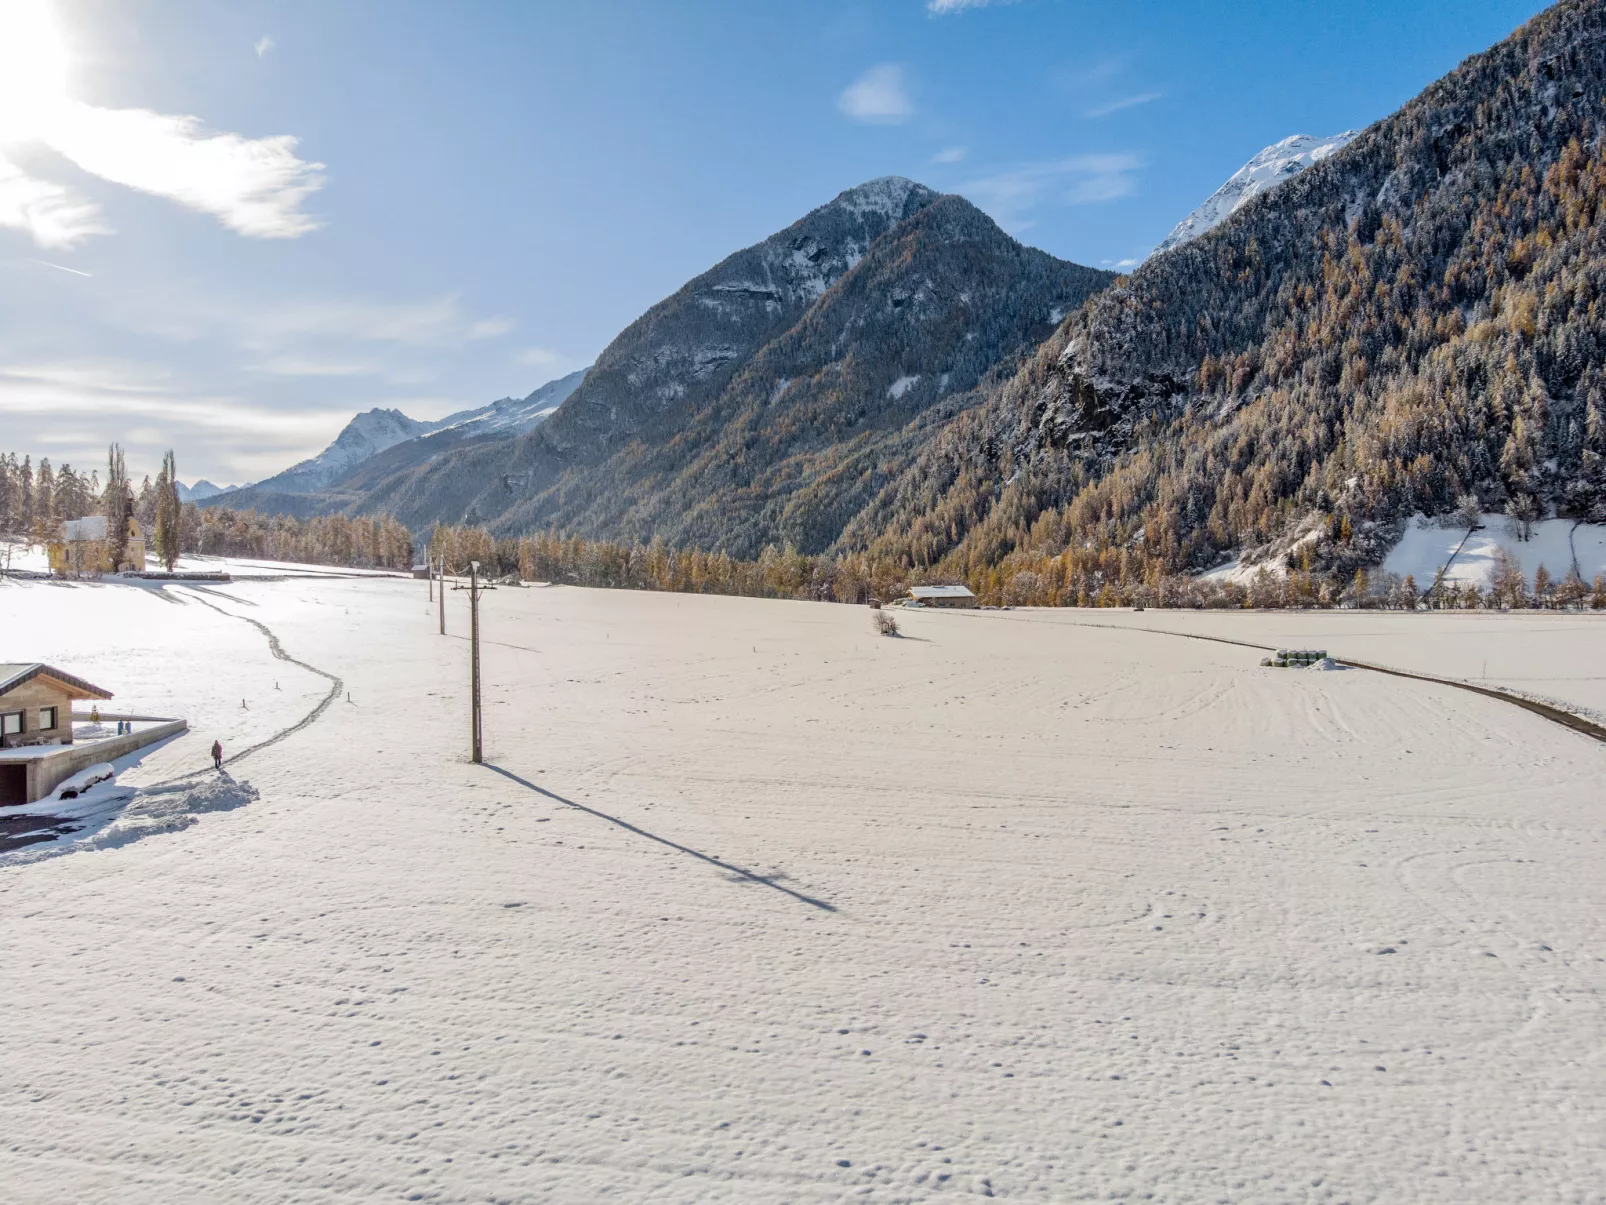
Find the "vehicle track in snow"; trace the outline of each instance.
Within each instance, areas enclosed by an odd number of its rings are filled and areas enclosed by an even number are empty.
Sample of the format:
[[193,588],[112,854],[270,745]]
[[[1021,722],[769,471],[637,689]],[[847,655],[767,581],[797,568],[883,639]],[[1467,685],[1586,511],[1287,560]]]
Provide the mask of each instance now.
[[[1606,743],[1606,727],[1572,711],[1498,688],[1481,686],[1455,679],[1400,669],[1364,661],[1335,657],[1333,661],[1342,666],[1447,686],[1492,698],[1519,707],[1602,743]],[[1275,647],[1222,637],[1135,625],[1103,624],[1078,621],[1064,621],[1066,625],[1129,632],[1140,632],[1221,643],[1270,652],[1275,651]]]
[[[344,691],[343,680],[338,676],[292,656],[286,652],[277,634],[259,620],[230,612],[192,592],[188,592],[193,600],[225,616],[239,620],[256,628],[266,637],[271,653],[275,658],[297,666],[330,681],[331,688],[324,698],[301,720],[222,760],[223,767],[231,766],[261,750],[276,744],[313,724]],[[142,789],[147,793],[189,782],[216,772],[203,769],[165,780]]]

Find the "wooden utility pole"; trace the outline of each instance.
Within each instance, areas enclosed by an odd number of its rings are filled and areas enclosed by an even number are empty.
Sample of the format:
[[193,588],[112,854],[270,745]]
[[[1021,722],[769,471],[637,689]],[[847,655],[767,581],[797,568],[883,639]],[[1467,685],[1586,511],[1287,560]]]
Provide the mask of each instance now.
[[440,575],[439,606],[439,633],[444,635],[446,631],[445,626],[445,600],[444,569],[445,557],[443,553],[439,562]]
[[470,586],[471,600],[471,680],[472,702],[471,728],[472,762],[482,763],[481,693],[478,608],[479,602],[479,588],[477,578],[479,561],[471,561],[471,581]]

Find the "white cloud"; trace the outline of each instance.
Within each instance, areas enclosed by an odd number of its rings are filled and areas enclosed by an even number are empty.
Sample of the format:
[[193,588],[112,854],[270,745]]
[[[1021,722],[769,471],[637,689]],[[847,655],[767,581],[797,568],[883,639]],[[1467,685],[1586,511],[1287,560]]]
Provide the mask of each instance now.
[[295,238],[319,228],[321,223],[300,210],[304,199],[323,185],[322,164],[302,161],[293,153],[298,140],[288,134],[250,140],[234,133],[207,133],[195,117],[162,115],[145,110],[107,110],[71,101],[62,106],[46,137],[52,147],[91,174],[216,216],[226,227],[253,238]]
[[276,42],[271,36],[264,34],[257,41],[254,45],[254,49],[256,56],[260,59],[264,57],[276,47]]
[[954,164],[960,162],[966,157],[967,149],[963,147],[949,147],[938,152],[932,158],[932,162],[936,164]]
[[1086,110],[1084,116],[1091,118],[1101,118],[1123,110],[1147,104],[1162,98],[1164,93],[1157,91],[1150,91],[1122,97],[1101,103]]
[[136,472],[153,472],[163,450],[177,446],[186,477],[262,477],[319,450],[350,420],[351,406],[289,409],[259,404],[228,393],[192,388],[162,369],[130,361],[88,360],[65,363],[0,364],[0,414],[21,447],[51,448],[52,460],[70,460],[82,468],[102,466],[107,441],[123,442]]
[[872,124],[901,124],[913,116],[914,108],[906,90],[902,66],[894,63],[884,63],[869,69],[839,95],[838,108],[843,114],[855,120]]
[[541,369],[554,369],[568,362],[568,358],[557,352],[542,347],[529,347],[518,352],[515,358],[521,364]]
[[378,371],[373,365],[359,361],[320,358],[291,352],[287,352],[267,357],[249,366],[251,370],[276,376],[303,377],[352,377],[374,375]]
[[1018,0],[927,0],[927,11],[935,16],[955,13],[966,10],[992,6],[1000,6],[1014,3]]
[[[71,53],[49,0],[5,0],[0,5],[0,148],[42,146],[58,152],[89,174],[214,215],[227,227],[249,237],[294,238],[318,228],[319,223],[301,210],[306,197],[323,186],[323,164],[303,161],[295,155],[296,139],[288,134],[255,139],[232,133],[206,131],[198,117],[164,115],[141,109],[114,110],[81,103],[70,94]],[[32,177],[8,157],[0,157],[0,224],[23,230],[43,247],[70,246],[92,235],[109,233],[94,204],[64,186]]]
[[358,300],[313,301],[259,310],[249,309],[224,317],[249,345],[276,346],[281,340],[306,336],[352,339],[424,347],[453,347],[501,335],[514,328],[512,320],[502,317],[474,319],[465,314],[457,297],[450,295],[418,302],[378,302]]
[[1045,200],[1055,199],[1072,204],[1098,203],[1133,194],[1136,190],[1135,172],[1143,165],[1137,154],[1122,152],[1071,156],[1063,159],[1032,163],[972,180],[959,190],[996,219],[1006,229],[1017,234],[1034,224],[1026,215]]
[[93,203],[70,188],[30,176],[0,152],[0,225],[24,231],[39,246],[52,249],[72,247],[92,235],[109,233],[110,229],[101,219],[99,210]]

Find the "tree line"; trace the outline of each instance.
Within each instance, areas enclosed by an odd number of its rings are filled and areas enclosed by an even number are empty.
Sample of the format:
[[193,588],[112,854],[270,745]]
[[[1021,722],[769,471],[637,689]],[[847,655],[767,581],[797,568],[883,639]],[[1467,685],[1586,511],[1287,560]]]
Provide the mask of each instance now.
[[147,474],[136,489],[127,472],[123,449],[113,444],[108,452],[104,482],[98,468],[82,475],[66,463],[54,470],[48,458],[0,454],[0,534],[38,545],[56,539],[62,522],[104,514],[115,561],[124,559],[129,519],[137,522],[156,558],[171,571],[180,555],[228,556],[347,567],[409,569],[413,561],[412,533],[391,517],[320,516],[303,520],[220,506],[205,509],[179,500],[176,458],[169,450],[154,482]]
[[597,587],[863,604],[902,597],[914,584],[967,584],[982,605],[1035,606],[1221,608],[1504,609],[1517,608],[1606,609],[1606,574],[1588,583],[1571,570],[1559,579],[1540,565],[1531,587],[1518,565],[1501,551],[1488,589],[1442,581],[1418,583],[1413,577],[1362,569],[1340,584],[1306,566],[1282,575],[1265,570],[1238,578],[1214,579],[1165,573],[1151,562],[1138,572],[1128,551],[1075,549],[1053,556],[1020,552],[961,578],[935,570],[913,571],[896,560],[855,553],[810,555],[770,544],[758,558],[747,560],[697,549],[597,541],[549,533],[500,539],[481,526],[436,526],[427,545],[430,561],[453,574],[465,574],[476,560],[484,576]]

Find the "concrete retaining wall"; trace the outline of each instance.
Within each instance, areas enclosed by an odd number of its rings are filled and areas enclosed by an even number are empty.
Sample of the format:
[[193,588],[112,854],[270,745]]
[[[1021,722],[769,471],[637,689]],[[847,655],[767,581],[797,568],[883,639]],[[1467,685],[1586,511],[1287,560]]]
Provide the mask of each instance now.
[[30,802],[43,798],[69,777],[94,764],[113,761],[168,737],[187,730],[187,720],[176,718],[137,732],[93,741],[82,745],[63,746],[58,750],[27,761],[28,773],[28,798]]

